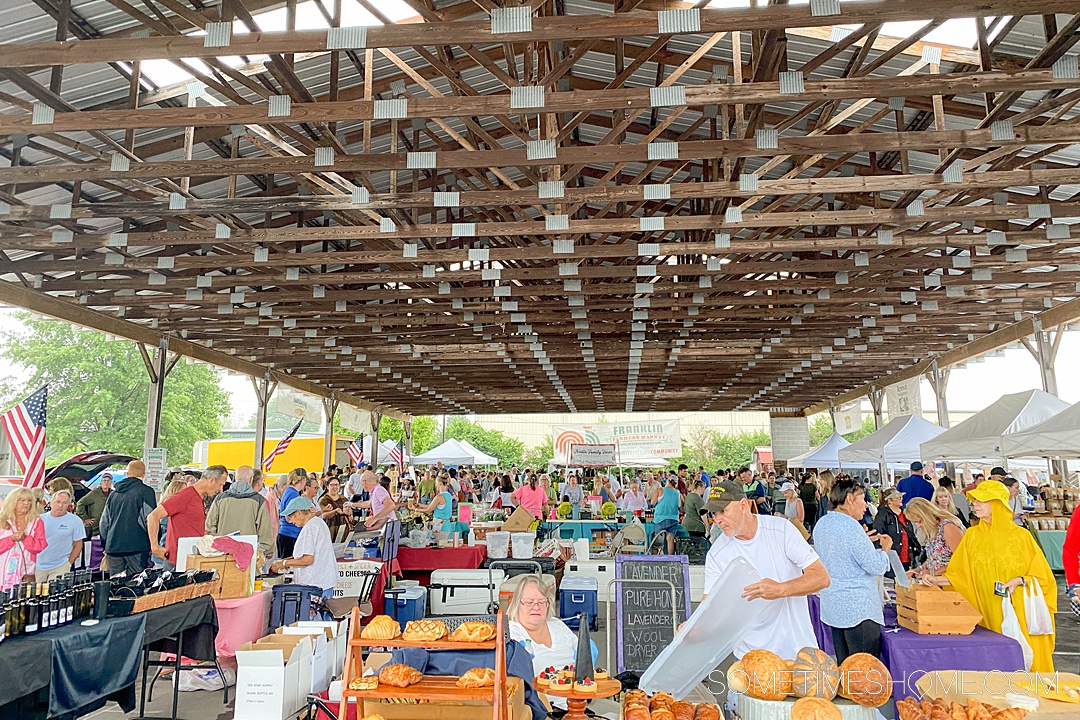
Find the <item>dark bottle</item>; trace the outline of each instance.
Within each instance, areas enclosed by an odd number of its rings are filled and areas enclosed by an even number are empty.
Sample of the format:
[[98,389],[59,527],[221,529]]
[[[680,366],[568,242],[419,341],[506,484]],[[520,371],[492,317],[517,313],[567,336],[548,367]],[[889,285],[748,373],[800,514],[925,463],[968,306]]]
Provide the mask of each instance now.
[[92,596],[90,590],[91,586],[89,582],[89,577],[87,571],[80,571],[78,586],[76,609],[76,618],[82,618],[87,616],[91,613]]
[[69,624],[74,618],[73,595],[71,583],[72,579],[69,575],[64,581],[62,599],[62,613],[64,617],[62,624]]
[[59,598],[57,594],[59,587],[58,582],[52,582],[49,587],[49,621],[50,627],[57,627],[60,623],[60,617]]
[[17,636],[22,634],[22,585],[17,585],[12,588],[8,614],[8,633],[9,637]]
[[40,625],[40,602],[37,596],[37,589],[35,584],[29,584],[28,589],[28,597],[25,608],[25,626],[24,630],[27,635],[34,634],[38,632]]
[[37,588],[40,606],[40,619],[39,628],[43,631],[51,627],[51,618],[49,610],[49,583],[40,583]]

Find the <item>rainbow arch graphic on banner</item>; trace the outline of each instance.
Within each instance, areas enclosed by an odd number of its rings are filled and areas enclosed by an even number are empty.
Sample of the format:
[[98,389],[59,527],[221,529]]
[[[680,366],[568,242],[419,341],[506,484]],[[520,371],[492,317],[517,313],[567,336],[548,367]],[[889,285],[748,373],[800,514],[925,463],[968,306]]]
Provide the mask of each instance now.
[[565,457],[569,455],[570,446],[574,444],[600,444],[601,440],[597,434],[590,430],[585,430],[580,432],[575,430],[566,430],[561,432],[555,437],[554,446],[556,453]]

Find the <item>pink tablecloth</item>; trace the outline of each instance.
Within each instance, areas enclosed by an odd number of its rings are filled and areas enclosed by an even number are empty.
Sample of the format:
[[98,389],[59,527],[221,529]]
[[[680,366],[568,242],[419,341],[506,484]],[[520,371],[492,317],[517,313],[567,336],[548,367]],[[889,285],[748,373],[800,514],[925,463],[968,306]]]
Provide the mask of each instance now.
[[257,640],[266,634],[272,592],[265,589],[246,598],[215,600],[218,619],[218,631],[215,642],[216,650],[219,657],[234,657],[239,646]]

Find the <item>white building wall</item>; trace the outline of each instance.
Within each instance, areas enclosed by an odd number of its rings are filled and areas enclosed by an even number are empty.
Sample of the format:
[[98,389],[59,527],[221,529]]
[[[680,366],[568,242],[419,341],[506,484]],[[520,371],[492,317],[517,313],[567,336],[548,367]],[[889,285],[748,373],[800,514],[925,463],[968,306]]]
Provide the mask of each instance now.
[[555,425],[661,421],[679,419],[682,439],[686,441],[697,428],[705,428],[724,434],[736,434],[761,430],[769,431],[769,414],[765,412],[706,412],[688,413],[666,412],[644,413],[585,413],[477,415],[472,419],[485,428],[500,431],[523,442],[527,448],[535,447],[551,436],[551,426]]

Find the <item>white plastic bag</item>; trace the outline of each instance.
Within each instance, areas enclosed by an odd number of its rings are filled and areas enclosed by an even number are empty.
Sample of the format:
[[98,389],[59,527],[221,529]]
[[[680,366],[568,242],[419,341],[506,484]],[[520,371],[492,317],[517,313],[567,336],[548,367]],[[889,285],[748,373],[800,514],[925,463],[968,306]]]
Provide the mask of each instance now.
[[1024,604],[1028,635],[1052,635],[1054,631],[1053,622],[1040,585],[1034,578],[1024,586]]
[[1001,633],[1015,640],[1020,644],[1024,658],[1026,671],[1030,671],[1033,661],[1033,651],[1031,647],[1028,643],[1021,629],[1018,618],[1012,604],[1011,598],[1008,596],[1002,597],[1002,607],[1003,617]]

